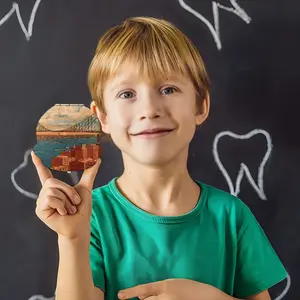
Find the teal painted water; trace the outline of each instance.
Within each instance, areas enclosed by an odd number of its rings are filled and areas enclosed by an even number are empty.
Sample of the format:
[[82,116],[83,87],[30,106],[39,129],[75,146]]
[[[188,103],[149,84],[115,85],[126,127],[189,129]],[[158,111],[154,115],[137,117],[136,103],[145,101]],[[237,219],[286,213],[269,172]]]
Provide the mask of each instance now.
[[97,144],[97,138],[96,136],[94,137],[72,138],[54,138],[50,140],[41,140],[34,146],[33,150],[36,155],[40,158],[45,166],[49,168],[51,167],[51,161],[52,159],[60,154],[65,151],[69,151],[73,146],[79,146],[83,144]]

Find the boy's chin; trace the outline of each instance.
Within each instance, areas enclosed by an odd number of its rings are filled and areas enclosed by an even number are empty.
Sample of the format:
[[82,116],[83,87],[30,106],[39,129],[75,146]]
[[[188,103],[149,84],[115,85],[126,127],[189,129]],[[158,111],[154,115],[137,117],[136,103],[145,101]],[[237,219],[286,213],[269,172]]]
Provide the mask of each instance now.
[[162,167],[167,165],[175,161],[175,157],[171,156],[170,154],[168,155],[164,153],[155,153],[157,154],[144,153],[144,154],[134,158],[138,163],[149,166],[158,167]]
[[164,167],[171,164],[175,166],[179,162],[183,162],[186,164],[185,160],[186,160],[188,148],[186,146],[186,151],[182,150],[182,148],[178,147],[167,147],[167,145],[164,147],[138,147],[126,149],[124,148],[121,150],[123,155],[122,155],[126,165],[133,163],[134,164],[138,164],[156,168],[160,167]]

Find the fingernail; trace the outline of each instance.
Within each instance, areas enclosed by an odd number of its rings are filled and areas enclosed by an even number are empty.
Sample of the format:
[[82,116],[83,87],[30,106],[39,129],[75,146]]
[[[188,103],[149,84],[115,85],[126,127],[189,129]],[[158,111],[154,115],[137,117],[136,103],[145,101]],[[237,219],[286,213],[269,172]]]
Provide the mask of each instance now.
[[125,295],[124,294],[123,292],[119,292],[118,294],[118,298],[121,299],[123,299]]
[[71,206],[70,209],[70,210],[72,214],[76,213],[77,210],[75,206]]
[[81,201],[80,197],[78,195],[74,195],[73,199],[75,204],[79,204]]

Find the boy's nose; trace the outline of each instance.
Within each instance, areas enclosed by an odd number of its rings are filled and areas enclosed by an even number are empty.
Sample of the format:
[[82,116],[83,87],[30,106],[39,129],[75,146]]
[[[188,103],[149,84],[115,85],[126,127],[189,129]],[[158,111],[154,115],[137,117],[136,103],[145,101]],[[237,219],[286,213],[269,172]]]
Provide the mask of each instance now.
[[150,93],[146,95],[143,95],[143,98],[141,102],[140,103],[140,119],[152,119],[161,117],[163,115],[162,102],[161,104],[162,99],[158,99],[158,97],[157,96]]
[[141,112],[141,119],[153,119],[161,117],[161,113],[154,109],[150,109],[148,108],[144,110],[142,114]]

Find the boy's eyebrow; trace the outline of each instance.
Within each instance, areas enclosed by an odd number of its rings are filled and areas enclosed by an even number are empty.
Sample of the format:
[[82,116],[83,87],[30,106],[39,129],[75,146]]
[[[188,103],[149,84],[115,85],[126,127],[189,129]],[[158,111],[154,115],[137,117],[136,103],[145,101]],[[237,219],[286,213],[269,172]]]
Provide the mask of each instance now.
[[[165,81],[176,81],[181,83],[182,84],[186,84],[186,80],[184,80],[184,79],[180,77],[175,75],[170,75],[172,76],[168,76]],[[112,85],[112,86],[110,90],[111,91],[113,91],[120,86],[125,85],[132,83],[132,81],[127,79],[128,80],[123,80]]]
[[111,89],[109,90],[112,91],[119,87],[120,86],[129,84],[132,82],[129,80],[123,80],[121,81],[116,83],[112,85]]
[[173,76],[169,76],[167,77],[167,81],[175,81],[179,82],[183,84],[186,84],[186,80],[181,77],[174,75]]

